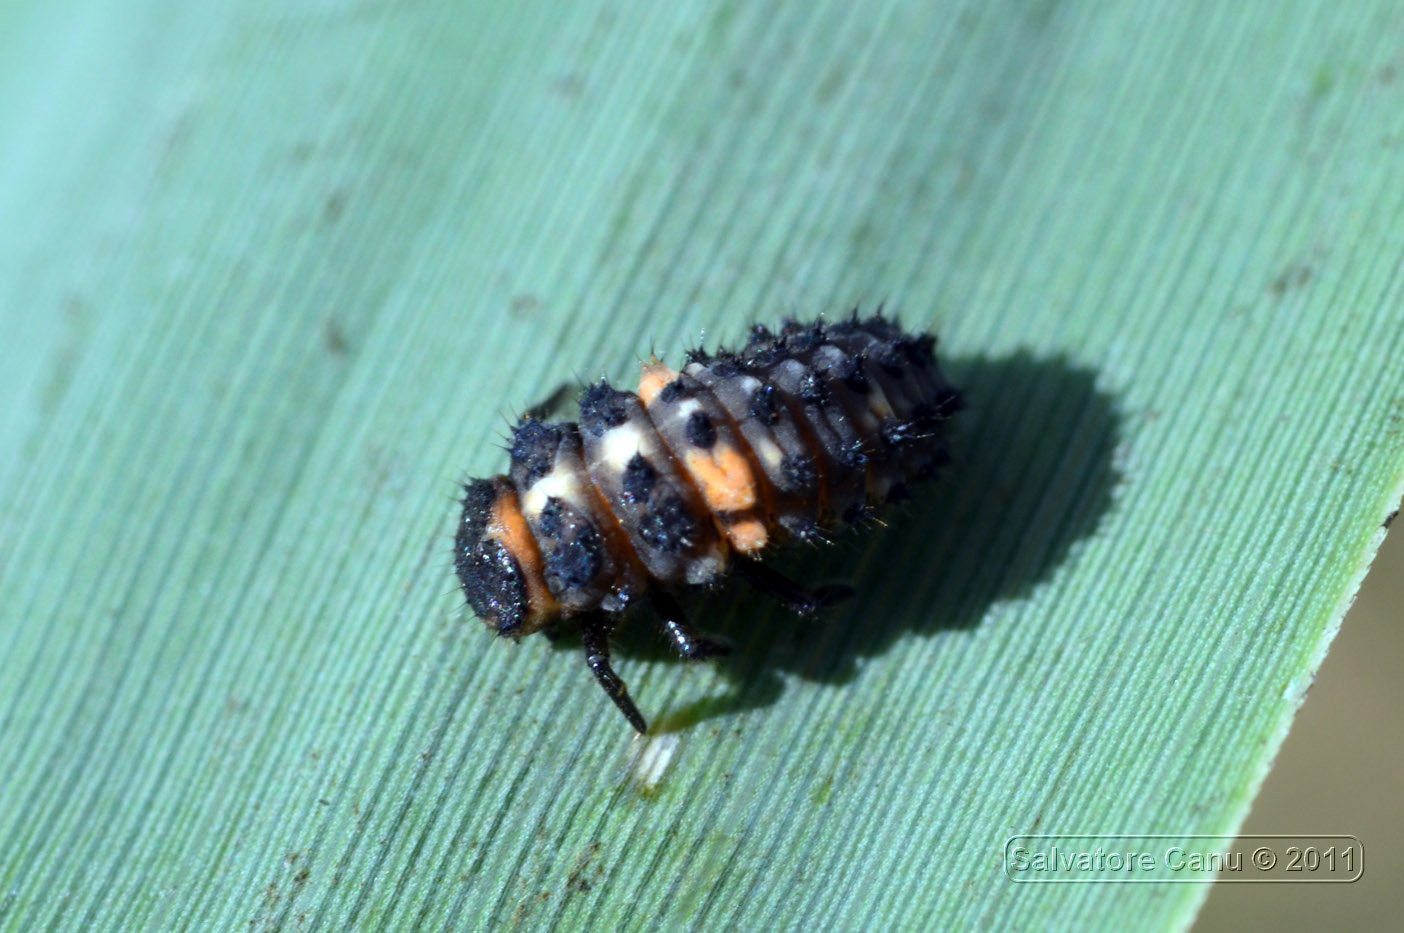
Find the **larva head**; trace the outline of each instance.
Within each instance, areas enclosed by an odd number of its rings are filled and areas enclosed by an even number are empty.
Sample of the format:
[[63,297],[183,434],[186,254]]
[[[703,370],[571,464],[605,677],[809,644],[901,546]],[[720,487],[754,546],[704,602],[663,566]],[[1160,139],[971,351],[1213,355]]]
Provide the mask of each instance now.
[[477,615],[496,633],[514,638],[537,631],[555,616],[559,608],[544,584],[540,551],[521,513],[515,488],[505,476],[474,480],[465,487],[463,510],[455,540],[455,568],[467,601]]

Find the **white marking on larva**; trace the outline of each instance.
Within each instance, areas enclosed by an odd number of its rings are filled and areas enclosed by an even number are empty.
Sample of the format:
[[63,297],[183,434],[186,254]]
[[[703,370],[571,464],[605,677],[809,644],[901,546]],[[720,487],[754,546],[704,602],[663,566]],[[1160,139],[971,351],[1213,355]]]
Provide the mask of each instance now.
[[687,419],[695,412],[701,408],[701,403],[695,399],[687,399],[679,404],[676,416],[680,419]]
[[642,746],[634,763],[634,777],[644,790],[651,790],[657,787],[676,754],[680,741],[679,736],[674,733],[641,736],[638,740]]
[[749,376],[742,376],[740,380],[740,385],[743,391],[749,395],[761,387],[761,382],[756,378]]
[[634,424],[626,423],[605,433],[602,439],[602,448],[603,460],[616,469],[622,471],[635,454],[643,453],[647,457],[648,452],[644,450],[646,439],[642,431]]
[[524,507],[528,515],[533,516],[539,515],[550,497],[557,497],[573,505],[579,505],[581,490],[580,483],[574,471],[557,466],[553,471],[540,479],[528,491],[524,500]]
[[753,445],[753,449],[762,462],[770,469],[778,469],[783,460],[783,454],[778,445],[768,438],[759,438]]

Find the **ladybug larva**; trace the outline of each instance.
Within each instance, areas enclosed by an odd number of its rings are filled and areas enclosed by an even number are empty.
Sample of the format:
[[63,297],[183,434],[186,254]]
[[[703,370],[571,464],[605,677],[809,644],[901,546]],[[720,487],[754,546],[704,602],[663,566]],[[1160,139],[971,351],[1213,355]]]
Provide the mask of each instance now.
[[796,613],[811,615],[851,592],[841,584],[808,589],[760,563],[759,556],[776,545],[823,540],[840,525],[863,524],[875,507],[907,498],[909,485],[928,479],[947,461],[946,424],[962,402],[937,368],[934,336],[908,333],[880,313],[863,318],[856,313],[839,323],[785,321],[777,333],[758,325],[742,351],[692,352],[680,373],[655,360],[645,364],[637,393],[619,390],[602,381],[588,386],[579,400],[579,422],[549,422],[527,415],[512,430],[509,473],[467,483],[454,545],[456,572],[469,605],[493,631],[515,639],[568,619],[581,627],[587,665],[635,730],[646,732],[646,723],[610,663],[608,636],[628,609],[646,603],[682,656],[696,660],[725,654],[729,647],[692,629],[676,597],[685,590],[713,585],[730,572]]

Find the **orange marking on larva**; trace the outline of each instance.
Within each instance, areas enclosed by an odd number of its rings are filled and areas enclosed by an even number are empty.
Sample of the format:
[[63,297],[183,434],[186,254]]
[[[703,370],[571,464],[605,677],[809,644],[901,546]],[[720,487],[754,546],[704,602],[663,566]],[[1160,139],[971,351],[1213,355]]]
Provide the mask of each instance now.
[[727,527],[725,531],[732,546],[736,551],[748,554],[758,552],[764,549],[768,542],[768,533],[765,523],[758,519],[748,519]]
[[760,508],[766,516],[774,516],[778,510],[779,493],[769,480],[744,432],[728,410],[722,408],[721,413],[724,423],[729,426],[731,432],[739,444],[739,452],[745,463],[755,494],[759,501]]
[[713,511],[745,511],[757,505],[757,484],[746,458],[734,447],[718,444],[711,450],[688,450],[685,459],[686,468],[701,490],[708,506]]
[[[694,483],[702,493],[707,508],[716,516],[758,512],[759,483],[748,458],[734,447],[718,443],[710,450],[693,449],[687,452],[684,464]],[[767,526],[758,518],[749,516],[735,521],[719,520],[715,523],[734,548],[744,554],[763,549],[768,539]]]
[[644,365],[637,394],[645,407],[650,406],[657,395],[667,384],[678,378],[678,373],[659,361],[655,360]]
[[528,600],[532,616],[543,620],[559,612],[559,604],[546,586],[543,572],[544,564],[539,547],[527,524],[516,493],[508,487],[499,493],[493,505],[492,516],[486,530],[487,534],[499,541],[518,563],[526,585]]

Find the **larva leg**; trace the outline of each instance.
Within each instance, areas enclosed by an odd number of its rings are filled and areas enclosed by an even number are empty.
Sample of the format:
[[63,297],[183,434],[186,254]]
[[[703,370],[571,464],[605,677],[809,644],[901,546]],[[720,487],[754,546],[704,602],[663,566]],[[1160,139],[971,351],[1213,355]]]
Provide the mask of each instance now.
[[806,588],[776,571],[753,559],[738,556],[733,559],[732,566],[745,581],[758,591],[775,600],[797,615],[812,616],[827,608],[852,596],[854,591],[849,585],[839,583],[824,585],[812,589]]
[[609,620],[602,614],[594,614],[583,617],[581,625],[586,662],[598,682],[636,731],[646,733],[647,723],[630,697],[626,686],[610,665],[610,652],[608,644]]
[[691,627],[682,608],[671,595],[655,588],[650,594],[650,602],[664,629],[682,656],[689,660],[699,660],[728,655],[732,649],[729,644],[703,636]]

